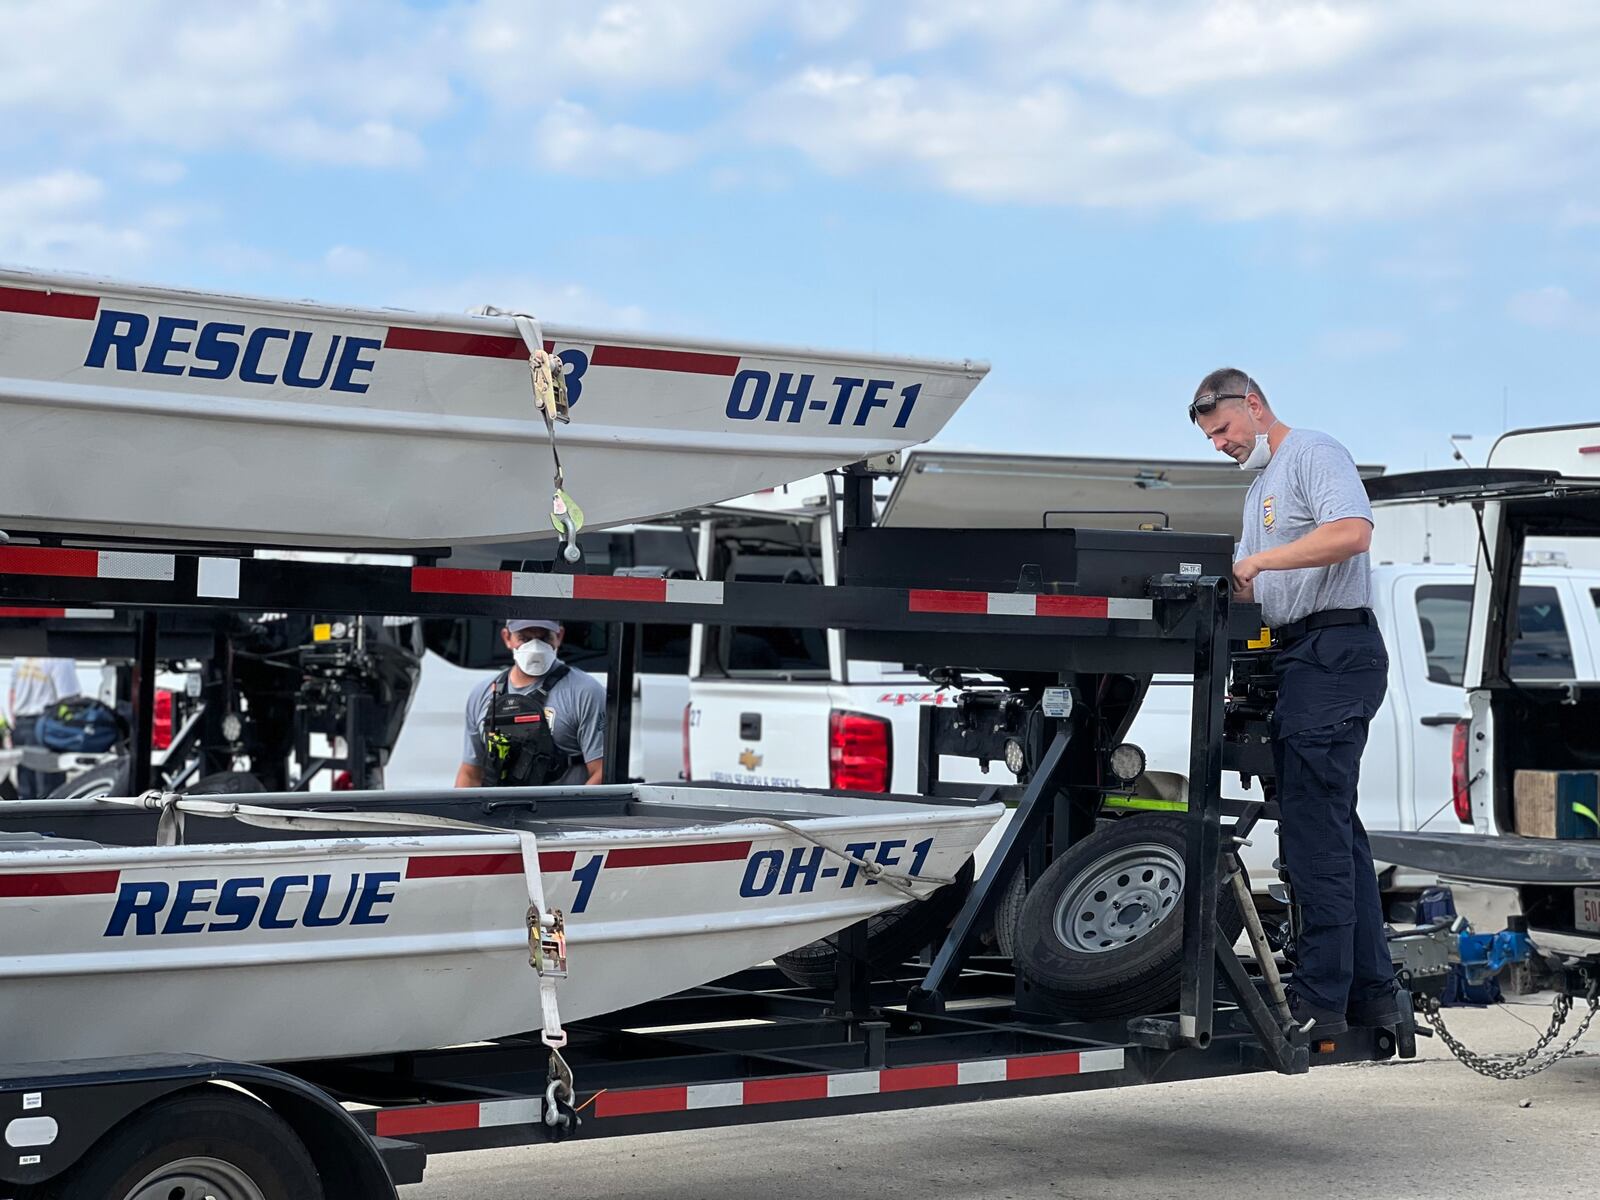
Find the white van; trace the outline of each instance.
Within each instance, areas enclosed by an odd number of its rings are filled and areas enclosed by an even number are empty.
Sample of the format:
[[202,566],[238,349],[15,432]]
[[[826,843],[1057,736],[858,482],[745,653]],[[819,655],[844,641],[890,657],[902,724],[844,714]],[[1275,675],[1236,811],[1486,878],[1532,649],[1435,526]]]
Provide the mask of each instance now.
[[[845,638],[831,630],[740,629],[697,632],[684,728],[685,770],[691,779],[756,786],[837,788],[916,793],[920,709],[955,699],[906,665],[850,659]],[[1390,693],[1371,731],[1363,766],[1360,815],[1369,829],[1460,829],[1460,816],[1452,802],[1452,757],[1459,745],[1476,529],[1465,511],[1378,508],[1373,557],[1374,608],[1391,655]],[[1112,525],[1150,519],[1184,531],[1235,533],[1249,479],[1229,463],[1169,463],[965,454],[914,450],[883,507],[883,524],[1003,526],[1039,522]],[[1527,567],[1513,671],[1526,678],[1594,678],[1600,647],[1594,595],[1600,591],[1600,569],[1571,569],[1551,550],[1540,550]],[[713,570],[712,544],[724,579],[836,579],[830,516],[825,502],[792,507],[772,528],[725,537],[709,526],[702,533],[702,569]],[[1135,808],[1183,808],[1189,759],[1190,682],[1186,677],[1158,677],[1127,737],[1146,752],[1152,794],[1135,799]],[[1276,837],[1264,824],[1243,853],[1257,892],[1275,880]],[[972,760],[946,758],[940,764],[940,778],[952,782],[1015,783],[1003,763],[992,763],[986,777]],[[1382,879],[1390,893],[1408,893],[1432,880],[1428,874],[1389,868]],[[1396,552],[1459,558],[1459,562],[1390,562]],[[1234,778],[1223,780],[1226,795],[1256,798]]]

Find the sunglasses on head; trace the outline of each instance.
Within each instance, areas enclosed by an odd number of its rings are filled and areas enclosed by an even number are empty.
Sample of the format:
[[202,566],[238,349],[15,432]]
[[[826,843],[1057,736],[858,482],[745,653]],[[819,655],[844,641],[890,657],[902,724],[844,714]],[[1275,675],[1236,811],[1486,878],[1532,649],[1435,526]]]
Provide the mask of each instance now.
[[1230,400],[1245,400],[1248,394],[1228,393],[1209,393],[1195,399],[1187,409],[1192,423],[1196,422],[1199,416],[1208,414],[1215,410],[1221,403]]

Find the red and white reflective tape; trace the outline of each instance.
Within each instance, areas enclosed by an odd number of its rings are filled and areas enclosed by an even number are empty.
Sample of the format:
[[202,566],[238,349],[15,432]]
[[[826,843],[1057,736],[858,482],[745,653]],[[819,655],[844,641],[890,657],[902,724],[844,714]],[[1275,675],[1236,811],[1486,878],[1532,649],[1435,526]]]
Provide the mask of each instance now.
[[1094,596],[1005,593],[927,589],[911,589],[909,596],[909,611],[1011,616],[1128,620],[1150,620],[1153,615],[1153,600]]
[[[961,1062],[696,1085],[603,1091],[593,1101],[594,1119],[694,1111],[707,1109],[821,1100],[1082,1075],[1122,1070],[1125,1061],[1121,1047]],[[376,1114],[376,1132],[381,1136],[457,1131],[534,1122],[540,1119],[539,1102],[533,1098],[393,1109]]]
[[[619,368],[732,377],[740,371],[740,355],[665,348],[595,344],[589,351],[589,368]],[[521,337],[391,325],[385,329],[384,349],[486,358],[526,360],[529,352]],[[96,318],[102,298],[90,295],[0,286],[0,312],[91,321]],[[545,341],[546,350],[553,350],[556,343]]]
[[0,574],[85,578],[96,578],[170,582],[175,578],[176,555],[168,554],[23,546],[0,547]]
[[413,567],[410,586],[413,593],[526,597],[530,598],[608,600],[707,605],[721,605],[724,600],[724,586],[721,582],[595,575],[573,575],[428,567]]

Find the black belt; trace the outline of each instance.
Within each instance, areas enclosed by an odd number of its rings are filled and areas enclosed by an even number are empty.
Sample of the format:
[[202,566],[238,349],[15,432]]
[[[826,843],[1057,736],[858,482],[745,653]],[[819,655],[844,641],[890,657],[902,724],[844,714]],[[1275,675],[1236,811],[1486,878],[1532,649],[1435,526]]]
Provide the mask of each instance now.
[[1273,629],[1273,641],[1280,646],[1285,646],[1302,638],[1308,634],[1324,628],[1355,625],[1376,625],[1374,612],[1367,608],[1354,609],[1338,609],[1315,612],[1300,620]]

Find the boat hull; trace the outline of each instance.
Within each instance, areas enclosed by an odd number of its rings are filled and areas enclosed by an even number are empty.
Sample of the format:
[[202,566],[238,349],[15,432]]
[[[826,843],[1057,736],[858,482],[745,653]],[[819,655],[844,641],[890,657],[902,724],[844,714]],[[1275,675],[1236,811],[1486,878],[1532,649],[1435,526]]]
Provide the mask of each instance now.
[[[0,1062],[175,1051],[268,1062],[389,1053],[509,1036],[539,1026],[539,982],[528,961],[527,890],[516,837],[489,835],[350,837],[229,844],[40,851],[0,856]],[[564,1021],[619,1010],[752,966],[903,902],[905,897],[805,839],[758,820],[673,830],[615,829],[539,839],[546,903],[566,912],[571,974],[557,986]],[[881,814],[808,819],[785,813],[811,836],[922,879],[953,876],[1002,811],[997,807],[952,810],[890,803]]]
[[[0,471],[0,528],[57,533],[330,548],[433,547],[555,536],[550,520],[554,467],[546,426],[534,406],[527,347],[510,318],[429,315],[284,303],[17,272],[0,272],[0,423],[13,450]],[[986,366],[657,338],[549,325],[543,337],[563,362],[572,401],[570,424],[556,427],[567,487],[593,527],[644,519],[745,495],[934,437],[983,376]],[[76,465],[69,473],[54,468],[65,452]]]

